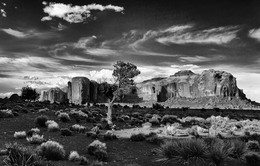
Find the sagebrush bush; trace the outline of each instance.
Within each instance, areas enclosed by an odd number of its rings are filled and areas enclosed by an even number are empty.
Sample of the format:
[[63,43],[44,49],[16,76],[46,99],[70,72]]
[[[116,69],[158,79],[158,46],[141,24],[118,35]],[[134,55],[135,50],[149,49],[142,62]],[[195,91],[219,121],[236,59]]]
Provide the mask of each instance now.
[[159,145],[163,143],[163,138],[161,138],[156,135],[153,135],[147,138],[146,139],[147,142]]
[[26,131],[19,131],[14,133],[14,138],[19,139],[21,139],[26,138],[26,134],[27,136]]
[[97,161],[92,161],[94,162],[90,165],[93,166],[103,166],[104,165],[103,162]]
[[0,110],[0,118],[9,118],[14,117],[12,110],[7,109],[5,110]]
[[260,153],[254,152],[249,152],[245,154],[244,156],[246,163],[247,161],[248,166],[259,166],[260,160]]
[[180,163],[189,165],[193,163],[193,164],[197,164],[201,162],[205,162],[205,161],[207,157],[207,146],[205,142],[203,140],[199,139],[184,139],[182,140],[175,140],[167,141],[163,144],[161,146],[158,150],[158,152],[160,159],[158,160],[167,161],[171,161],[175,163]]
[[59,131],[59,126],[57,122],[56,124],[56,122],[52,120],[47,120],[49,121],[45,121],[47,122],[45,123],[47,127],[49,132],[52,132]]
[[152,117],[149,121],[153,126],[160,125],[160,120],[159,122],[158,118]]
[[102,149],[98,149],[94,151],[94,156],[98,159],[96,160],[103,161],[107,161],[108,156],[106,150]]
[[36,117],[35,120],[35,124],[38,126],[43,127],[47,127],[45,123],[47,122],[48,118],[47,116],[43,115]]
[[130,136],[130,140],[133,141],[137,142],[138,141],[143,141],[147,138],[146,137],[143,133],[139,133],[137,134],[133,134]]
[[81,160],[80,159],[80,157],[77,151],[71,151],[69,155],[68,160],[73,162]]
[[58,116],[59,120],[63,122],[69,122],[71,120],[69,114],[67,113],[60,113]]
[[107,150],[106,143],[103,143],[98,140],[93,141],[90,145],[89,145],[87,149],[89,154],[92,155],[94,155],[94,152],[98,150],[102,150],[106,151]]
[[70,115],[76,118],[83,119],[87,119],[88,118],[88,114],[85,113],[80,110],[79,111],[75,110],[71,110],[69,113],[69,115]]
[[45,140],[42,134],[41,136],[38,134],[34,134],[30,137],[27,137],[27,141],[31,144],[40,144],[44,142]]
[[233,139],[235,140],[231,140],[229,141],[231,146],[230,148],[230,152],[229,156],[236,159],[242,159],[243,155],[247,153],[249,151],[246,145],[246,143],[238,139]]
[[6,166],[29,166],[44,165],[43,163],[43,159],[37,155],[33,149],[15,143],[13,144],[7,144],[6,147],[8,154],[4,159],[3,161]]
[[60,131],[62,136],[72,136],[73,134],[73,133],[70,129],[66,128],[62,128]]
[[104,135],[104,140],[110,140],[117,139],[117,136],[113,134],[113,132],[109,130],[110,131],[107,131]]
[[219,166],[225,162],[225,161],[229,159],[230,149],[228,146],[226,146],[225,142],[223,140],[219,139],[213,139],[210,144],[209,148],[208,149],[208,155],[207,155],[211,163],[212,163],[217,166]]
[[65,155],[65,151],[62,145],[55,141],[48,141],[44,143],[43,143],[39,146],[37,148],[38,153],[42,156],[49,160],[60,160],[64,159]]
[[40,133],[40,129],[38,128],[33,128],[29,131],[31,131],[38,134]]
[[81,133],[87,132],[86,131],[86,127],[83,126],[78,124],[74,124],[76,125],[71,126],[71,130],[74,131]]
[[79,159],[79,165],[88,165],[89,164],[89,160],[84,156],[80,156]]
[[174,115],[164,115],[162,118],[161,122],[164,124],[171,123],[179,122],[178,117]]
[[252,151],[256,151],[256,152],[260,151],[260,146],[258,141],[252,140],[253,141],[248,141],[246,144],[247,148]]

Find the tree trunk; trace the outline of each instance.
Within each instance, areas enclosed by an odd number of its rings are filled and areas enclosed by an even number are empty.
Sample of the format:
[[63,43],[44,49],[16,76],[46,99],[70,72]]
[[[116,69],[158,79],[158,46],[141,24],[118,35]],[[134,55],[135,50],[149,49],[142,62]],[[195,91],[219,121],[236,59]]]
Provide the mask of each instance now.
[[107,121],[110,126],[111,125],[113,124],[112,119],[112,113],[113,105],[115,98],[114,96],[113,98],[110,102],[110,98],[108,104]]

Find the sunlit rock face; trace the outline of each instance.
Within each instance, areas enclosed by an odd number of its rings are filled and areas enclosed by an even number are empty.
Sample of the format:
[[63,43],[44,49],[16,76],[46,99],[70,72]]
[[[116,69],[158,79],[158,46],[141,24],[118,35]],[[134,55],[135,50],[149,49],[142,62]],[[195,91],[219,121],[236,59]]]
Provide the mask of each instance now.
[[64,92],[59,88],[52,88],[46,91],[41,91],[40,100],[41,101],[50,101],[52,103],[56,102],[59,103],[65,102],[65,101],[67,98],[67,94]]
[[71,102],[75,104],[84,104],[90,101],[90,80],[88,78],[84,77],[73,77],[71,83]]
[[237,86],[236,82],[236,78],[231,74],[224,71],[216,71],[211,69],[203,71],[201,74],[196,74],[188,70],[180,71],[171,76],[167,78],[161,78],[148,80],[141,83],[137,84],[139,97],[143,98],[144,101],[154,101],[163,102],[170,98],[174,97],[179,98],[195,98],[212,96],[221,97],[226,97],[230,99],[234,97],[245,99],[245,96],[242,91]]

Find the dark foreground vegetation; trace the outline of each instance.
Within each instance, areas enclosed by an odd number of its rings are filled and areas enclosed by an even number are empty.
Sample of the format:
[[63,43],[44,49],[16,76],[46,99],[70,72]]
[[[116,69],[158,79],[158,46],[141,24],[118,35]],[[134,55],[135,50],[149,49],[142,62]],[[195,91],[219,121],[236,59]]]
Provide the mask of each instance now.
[[[256,166],[260,164],[259,146],[260,136],[256,134],[237,138],[212,138],[202,137],[194,135],[193,139],[164,139],[159,137],[154,133],[146,134],[134,134],[128,139],[119,138],[112,133],[110,127],[105,121],[107,109],[105,105],[81,106],[43,102],[13,102],[6,100],[0,102],[0,165],[19,165],[38,166],[42,165],[63,166],[86,165],[136,166],[141,165],[145,166],[170,165],[210,165],[251,166]],[[152,108],[140,107],[139,105],[127,106],[123,106],[115,104],[112,119],[115,125],[114,130],[124,129],[143,126],[142,124],[149,121],[155,127],[169,123],[179,122],[172,115],[179,117],[196,116],[206,118],[215,115],[228,116],[233,119],[260,119],[260,115],[259,111],[253,110],[221,110],[217,108],[209,110],[204,109],[192,110],[188,108],[182,108],[176,109],[166,108],[156,103]],[[210,124],[201,124],[198,122],[182,123],[183,126],[190,126],[194,124],[200,125],[204,127]],[[158,122],[150,119],[155,114],[161,117]]]

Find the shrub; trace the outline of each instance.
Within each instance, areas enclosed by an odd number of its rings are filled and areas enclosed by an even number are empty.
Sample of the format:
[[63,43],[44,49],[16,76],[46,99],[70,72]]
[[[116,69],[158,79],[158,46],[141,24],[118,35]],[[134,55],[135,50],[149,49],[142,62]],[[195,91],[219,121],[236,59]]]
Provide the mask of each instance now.
[[101,133],[100,132],[99,126],[96,126],[92,128],[91,131],[97,134]]
[[69,161],[74,161],[72,162],[76,161],[79,161],[80,159],[80,157],[77,151],[71,151],[68,158]]
[[89,164],[89,160],[84,156],[80,156],[79,159],[79,165],[88,165]]
[[36,125],[42,127],[47,127],[45,123],[47,122],[48,118],[47,116],[43,115],[36,117],[35,122]]
[[117,139],[117,136],[112,133],[112,131],[107,131],[104,135],[104,140],[110,140]]
[[88,149],[88,153],[91,155],[94,155],[94,152],[98,150],[102,150],[106,151],[107,148],[105,143],[100,142],[99,140],[96,140],[94,141],[89,145],[87,149]]
[[138,141],[144,141],[146,138],[144,134],[143,133],[139,133],[137,134],[133,134],[130,136],[130,140],[133,141],[137,142]]
[[54,132],[59,130],[59,126],[57,122],[56,124],[56,122],[52,120],[48,120],[46,123],[46,125],[48,129],[49,132]]
[[158,150],[159,157],[162,158],[158,160],[166,161],[170,161],[178,163],[186,164],[186,162],[189,166],[192,162],[194,164],[196,163],[205,162],[206,157],[207,153],[207,146],[205,142],[203,140],[199,139],[185,139],[181,140],[173,140],[165,142]]
[[40,133],[40,129],[38,128],[32,128],[31,131],[33,131],[35,133],[39,134]]
[[14,138],[19,139],[27,138],[26,137],[26,132],[24,131],[19,131],[14,133]]
[[164,124],[171,123],[179,122],[178,118],[176,117],[178,116],[172,115],[164,115],[162,118],[161,122]]
[[40,132],[41,131],[37,128],[32,128],[31,130],[27,131],[26,135],[28,136],[26,137],[30,137],[34,134],[39,134]]
[[103,166],[104,165],[103,162],[98,161],[94,161],[91,165],[92,166]]
[[14,117],[12,110],[7,109],[5,110],[0,110],[0,118],[10,118]]
[[94,156],[100,161],[106,161],[108,157],[106,150],[102,149],[98,149],[94,151]]
[[220,166],[223,163],[229,158],[228,155],[230,154],[230,150],[227,145],[227,148],[226,145],[224,141],[220,139],[213,139],[208,149],[208,157],[212,163],[216,165],[216,166]]
[[27,141],[32,144],[40,144],[44,142],[45,140],[43,137],[43,135],[41,136],[37,134],[33,134],[31,137],[27,137]]
[[252,140],[254,141],[248,141],[246,144],[247,148],[252,151],[260,151],[260,146],[258,141]]
[[59,119],[63,122],[69,122],[70,121],[70,117],[69,114],[65,113],[60,113],[58,116]]
[[260,160],[260,154],[256,152],[250,152],[244,155],[245,159],[245,160],[249,166],[259,166]]
[[64,159],[65,155],[65,151],[62,145],[57,142],[53,141],[48,141],[44,143],[43,142],[40,146],[39,145],[37,149],[39,154],[49,160],[60,160]]
[[76,131],[80,133],[84,133],[86,131],[86,127],[83,126],[78,124],[76,124],[72,126],[71,129],[72,131]]
[[69,115],[74,116],[76,118],[83,119],[87,119],[88,118],[88,114],[85,113],[80,110],[81,111],[71,110],[69,113]]
[[247,153],[248,151],[248,149],[245,142],[244,142],[240,140],[236,139],[234,140],[230,140],[231,147],[230,148],[230,152],[229,156],[236,159],[242,159],[243,155]]
[[62,136],[72,136],[73,134],[73,133],[70,129],[66,128],[62,128],[60,131]]
[[149,121],[151,124],[157,126],[155,125],[160,125],[160,123],[158,119],[159,118],[152,117]]
[[35,151],[30,148],[25,147],[16,143],[12,144],[7,144],[6,146],[7,152],[8,150],[7,157],[2,161],[8,166],[35,166],[40,164],[43,163],[43,159],[37,155],[36,155]]
[[153,136],[146,138],[146,140],[147,142],[159,145],[163,143],[163,139],[157,136],[158,135],[153,135]]

